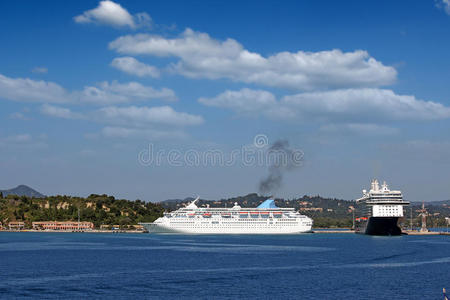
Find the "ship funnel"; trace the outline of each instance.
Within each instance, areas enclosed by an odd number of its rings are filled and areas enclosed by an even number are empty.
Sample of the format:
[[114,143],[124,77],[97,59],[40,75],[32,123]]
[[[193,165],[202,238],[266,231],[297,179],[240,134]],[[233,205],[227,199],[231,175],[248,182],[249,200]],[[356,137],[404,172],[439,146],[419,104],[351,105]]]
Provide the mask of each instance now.
[[272,199],[268,199],[266,200],[257,207],[258,208],[268,209],[271,208],[278,208],[275,204],[274,200]]

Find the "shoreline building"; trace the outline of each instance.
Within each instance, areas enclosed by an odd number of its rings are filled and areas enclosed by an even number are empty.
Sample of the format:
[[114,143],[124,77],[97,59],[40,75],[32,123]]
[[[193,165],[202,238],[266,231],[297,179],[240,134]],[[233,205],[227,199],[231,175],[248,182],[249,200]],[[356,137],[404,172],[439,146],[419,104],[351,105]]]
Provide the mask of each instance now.
[[8,226],[9,228],[9,230],[21,230],[25,229],[25,223],[21,221],[15,221],[13,222],[9,222]]
[[64,230],[66,231],[91,230],[94,228],[94,224],[91,222],[85,222],[65,221],[61,222],[57,221],[43,221],[39,222],[32,222],[32,228],[35,230]]

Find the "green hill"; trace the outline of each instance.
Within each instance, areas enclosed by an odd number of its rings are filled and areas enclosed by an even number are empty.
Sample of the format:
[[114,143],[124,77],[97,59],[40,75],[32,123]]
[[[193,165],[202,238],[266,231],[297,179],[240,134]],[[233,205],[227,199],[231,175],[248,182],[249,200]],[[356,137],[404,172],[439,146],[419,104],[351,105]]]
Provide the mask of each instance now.
[[11,221],[25,221],[29,227],[33,221],[43,221],[54,220],[59,221],[78,220],[78,208],[80,212],[80,219],[83,221],[92,221],[97,228],[102,224],[109,225],[134,225],[140,222],[152,222],[163,214],[164,209],[161,205],[149,202],[145,202],[140,200],[131,201],[122,199],[116,199],[112,196],[93,194],[86,198],[66,196],[54,196],[39,198],[34,198],[25,196],[9,195],[0,199],[0,221],[5,224]]

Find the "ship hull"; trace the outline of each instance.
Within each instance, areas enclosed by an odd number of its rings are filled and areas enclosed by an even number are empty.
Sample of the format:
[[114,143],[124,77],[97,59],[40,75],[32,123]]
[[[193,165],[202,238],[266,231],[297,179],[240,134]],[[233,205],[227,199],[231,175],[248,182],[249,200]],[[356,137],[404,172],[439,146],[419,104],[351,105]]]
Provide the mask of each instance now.
[[356,233],[371,235],[384,236],[397,236],[403,234],[398,224],[398,217],[371,217],[365,222],[361,222],[357,225],[356,229]]
[[312,232],[312,226],[305,225],[293,226],[289,228],[278,226],[266,226],[258,228],[252,227],[233,228],[229,228],[217,226],[208,226],[193,228],[186,228],[180,227],[176,228],[166,224],[145,223],[141,223],[149,233],[157,234],[162,233],[166,233],[185,234],[189,235],[204,234],[296,234]]

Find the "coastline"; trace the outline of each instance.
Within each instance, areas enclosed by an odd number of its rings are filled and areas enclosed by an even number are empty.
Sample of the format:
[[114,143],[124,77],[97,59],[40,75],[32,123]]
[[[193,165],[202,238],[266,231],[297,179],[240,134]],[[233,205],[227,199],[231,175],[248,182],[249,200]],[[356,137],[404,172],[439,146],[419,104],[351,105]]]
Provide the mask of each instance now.
[[[132,234],[140,234],[147,233],[146,231],[138,230],[90,230],[82,231],[60,230],[35,230],[31,229],[19,230],[9,230],[5,229],[0,231],[0,233],[3,232],[40,233],[102,233],[115,234],[119,233]],[[316,228],[309,233],[320,234],[353,234],[356,232],[348,228]],[[403,233],[407,235],[420,236],[430,236],[443,235],[450,236],[450,232],[440,231],[434,231],[422,232],[418,231],[404,230]]]
[[88,230],[84,231],[58,230],[40,230],[26,229],[24,230],[0,230],[0,234],[2,232],[18,232],[25,233],[23,232],[42,233],[146,233],[145,231],[131,230]]

